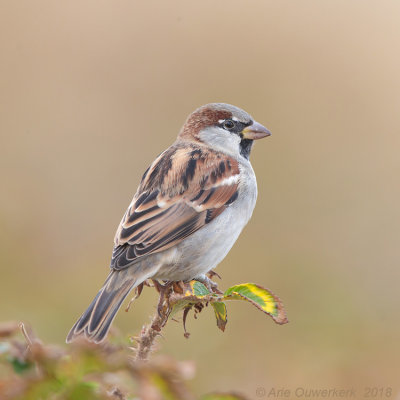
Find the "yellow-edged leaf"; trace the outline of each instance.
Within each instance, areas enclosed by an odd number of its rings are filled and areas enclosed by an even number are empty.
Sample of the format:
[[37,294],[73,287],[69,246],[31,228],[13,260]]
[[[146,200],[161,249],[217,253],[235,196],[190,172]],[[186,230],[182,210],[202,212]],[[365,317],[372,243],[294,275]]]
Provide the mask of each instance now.
[[245,283],[243,284],[235,285],[225,291],[223,299],[226,300],[244,300],[248,301],[262,311],[271,316],[276,323],[280,324],[284,324],[288,322],[281,300],[269,290],[259,285],[252,283]]
[[210,294],[210,292],[205,285],[200,282],[196,281],[192,281],[190,282],[190,286],[192,289],[192,294],[196,296],[197,297],[203,297]]
[[225,303],[221,302],[215,302],[211,303],[215,313],[218,328],[223,331],[224,331],[227,323],[227,311]]
[[171,316],[175,315],[178,312],[191,305],[196,303],[200,299],[206,296],[211,294],[207,288],[200,282],[193,280],[184,284],[182,289],[184,294],[175,303],[171,304],[172,308]]

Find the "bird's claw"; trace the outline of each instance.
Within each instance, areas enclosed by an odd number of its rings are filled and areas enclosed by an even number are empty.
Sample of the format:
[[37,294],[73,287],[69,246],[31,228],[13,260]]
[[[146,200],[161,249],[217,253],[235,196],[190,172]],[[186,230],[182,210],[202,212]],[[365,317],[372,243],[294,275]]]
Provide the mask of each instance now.
[[216,272],[212,270],[211,270],[205,275],[209,277],[208,278],[212,279],[214,277],[218,277],[216,278],[222,279],[220,275]]
[[206,286],[207,289],[212,293],[222,294],[222,293],[218,288],[218,287],[217,283],[216,283],[206,276],[205,275],[203,276],[193,279],[201,283]]

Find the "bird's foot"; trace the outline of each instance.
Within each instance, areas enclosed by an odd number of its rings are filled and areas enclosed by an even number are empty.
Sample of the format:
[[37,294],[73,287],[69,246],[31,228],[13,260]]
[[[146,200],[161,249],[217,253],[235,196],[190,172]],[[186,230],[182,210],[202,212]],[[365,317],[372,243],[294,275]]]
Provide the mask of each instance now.
[[[194,278],[194,280],[199,282],[206,286],[209,291],[213,293],[222,294],[222,292],[218,289],[218,285],[208,277],[205,275],[204,275]],[[217,275],[213,270],[212,272],[213,274]],[[210,275],[213,276],[215,275]]]
[[212,279],[214,277],[218,277],[216,278],[222,279],[220,275],[216,272],[212,270],[211,270],[207,272],[206,276],[208,276],[208,278]]

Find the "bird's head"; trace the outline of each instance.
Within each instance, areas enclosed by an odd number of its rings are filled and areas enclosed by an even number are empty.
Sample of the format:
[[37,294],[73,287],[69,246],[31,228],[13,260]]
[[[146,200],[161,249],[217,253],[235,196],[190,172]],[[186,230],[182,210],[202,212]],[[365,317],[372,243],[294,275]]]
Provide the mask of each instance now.
[[190,115],[183,126],[179,135],[179,139],[201,142],[215,149],[237,157],[239,154],[248,159],[254,141],[269,136],[271,133],[264,126],[257,122],[245,111],[235,106],[223,103],[210,103],[199,108]]

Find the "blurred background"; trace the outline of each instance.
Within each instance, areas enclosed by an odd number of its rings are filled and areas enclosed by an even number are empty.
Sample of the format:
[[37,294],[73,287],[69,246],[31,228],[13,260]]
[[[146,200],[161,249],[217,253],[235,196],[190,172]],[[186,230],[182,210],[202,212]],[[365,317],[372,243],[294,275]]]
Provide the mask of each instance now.
[[[253,397],[257,388],[357,388],[360,397],[366,387],[392,387],[395,395],[399,392],[398,373],[400,354],[399,338],[400,220],[399,198],[400,94],[400,5],[399,1],[313,0],[296,1],[248,0],[141,2],[132,0],[63,2],[2,1],[0,5],[0,166],[0,241],[1,245],[0,320],[22,320],[30,322],[41,339],[62,344],[69,329],[96,294],[108,272],[114,232],[148,164],[174,140],[188,113],[206,102],[228,102],[243,108],[272,131],[273,136],[255,145],[251,159],[258,178],[259,196],[254,216],[231,252],[218,268],[222,289],[239,282],[256,282],[272,290],[284,300],[290,323],[281,327],[245,303],[228,303],[229,322],[225,334],[217,330],[211,309],[201,314],[197,320],[188,317],[189,340],[184,339],[182,325],[170,322],[160,343],[161,351],[183,360],[196,360],[198,373],[191,386],[199,392],[234,389]],[[114,324],[124,338],[137,333],[155,309],[156,294],[147,289],[128,313],[120,312]]]

